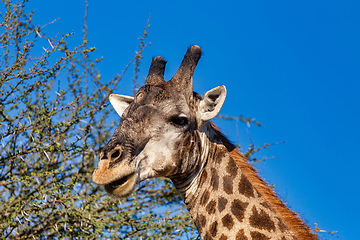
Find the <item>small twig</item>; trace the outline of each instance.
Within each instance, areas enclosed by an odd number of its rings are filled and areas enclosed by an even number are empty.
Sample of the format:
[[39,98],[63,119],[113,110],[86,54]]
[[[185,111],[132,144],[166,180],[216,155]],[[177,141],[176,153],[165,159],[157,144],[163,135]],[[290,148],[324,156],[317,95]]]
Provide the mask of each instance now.
[[56,18],[58,19],[54,19],[53,21],[46,24],[39,28],[43,28],[50,24],[52,24],[56,21],[60,19],[61,18]]

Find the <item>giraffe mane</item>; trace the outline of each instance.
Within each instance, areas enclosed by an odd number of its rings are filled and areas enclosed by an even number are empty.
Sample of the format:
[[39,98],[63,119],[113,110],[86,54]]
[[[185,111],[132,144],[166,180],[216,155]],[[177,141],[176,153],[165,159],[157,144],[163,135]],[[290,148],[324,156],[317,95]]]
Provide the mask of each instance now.
[[267,182],[260,178],[258,174],[256,169],[248,163],[245,157],[239,151],[221,132],[212,122],[210,122],[212,127],[222,142],[229,152],[231,156],[236,163],[249,180],[257,190],[266,200],[271,206],[282,218],[291,230],[295,232],[299,239],[317,239],[316,235],[313,234],[309,228],[304,222],[303,220],[299,218],[298,214],[288,208],[286,205],[269,186]]

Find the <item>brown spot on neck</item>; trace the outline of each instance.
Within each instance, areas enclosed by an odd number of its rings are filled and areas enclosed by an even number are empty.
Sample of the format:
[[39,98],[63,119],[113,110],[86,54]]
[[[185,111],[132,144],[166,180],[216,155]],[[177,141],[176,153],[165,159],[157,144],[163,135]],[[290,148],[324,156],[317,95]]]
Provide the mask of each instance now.
[[246,175],[242,174],[241,177],[238,188],[240,193],[241,194],[247,197],[254,197],[254,191],[253,187],[249,181],[245,176]]
[[210,197],[210,192],[209,190],[205,190],[200,199],[200,205],[204,206],[208,201]]
[[226,170],[229,174],[229,175],[234,177],[232,178],[235,178],[237,174],[238,168],[238,167],[235,162],[232,158],[229,158],[228,164],[227,165]]
[[200,213],[194,221],[196,227],[200,235],[202,233],[203,229],[204,228],[206,224],[206,220],[205,216],[204,216],[201,214]]
[[215,200],[211,200],[206,207],[206,210],[209,215],[211,215],[215,213],[216,209],[216,202]]
[[231,207],[230,209],[233,214],[237,219],[241,223],[244,217],[244,213],[248,205],[248,203],[243,202],[237,199],[236,199],[231,203]]
[[252,209],[252,214],[250,217],[249,221],[251,226],[256,227],[254,228],[262,229],[270,231],[275,231],[275,225],[268,214],[262,210],[261,210],[258,212],[255,206]]
[[222,197],[219,197],[218,202],[218,206],[219,212],[222,212],[225,208],[227,204],[228,200]]
[[223,179],[223,189],[226,193],[230,195],[231,194],[233,194],[233,177],[231,176],[225,176]]
[[210,228],[210,233],[212,237],[216,237],[218,229],[218,224],[216,220],[214,223],[213,222]]
[[225,227],[229,230],[231,230],[234,225],[234,223],[233,219],[230,214],[226,214],[222,219],[222,223],[224,227]]
[[252,238],[252,239],[261,240],[270,240],[270,238],[259,232],[254,231],[250,233],[250,234]]
[[210,185],[212,189],[212,190],[217,191],[219,187],[219,177],[216,169],[214,168],[212,168],[211,175],[212,175],[211,178]]
[[246,240],[249,238],[246,237],[243,229],[240,229],[236,236],[236,240]]

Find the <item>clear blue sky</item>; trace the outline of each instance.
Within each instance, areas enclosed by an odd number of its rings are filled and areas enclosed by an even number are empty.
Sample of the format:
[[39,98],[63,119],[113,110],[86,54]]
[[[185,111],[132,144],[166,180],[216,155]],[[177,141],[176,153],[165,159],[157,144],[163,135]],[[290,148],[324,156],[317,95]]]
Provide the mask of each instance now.
[[[212,1],[108,1],[90,1],[88,21],[89,33],[89,45],[98,48],[94,56],[105,58],[100,66],[103,82],[120,72],[133,56],[149,15],[151,16],[148,42],[152,45],[145,50],[141,68],[141,77],[145,77],[152,57],[161,55],[168,61],[165,78],[170,79],[177,69],[188,46],[192,44],[200,44],[204,53],[194,74],[194,90],[201,93],[221,84],[227,85],[228,95],[221,114],[236,116],[241,115],[258,119],[266,128],[249,127],[249,132],[255,144],[286,142],[259,153],[258,157],[275,157],[256,166],[267,181],[275,185],[279,195],[313,227],[317,221],[320,228],[339,232],[333,239],[358,239],[360,184],[358,170],[360,166],[359,150],[360,140],[360,82],[360,2],[347,0],[339,1]],[[73,31],[79,36],[73,41],[81,43],[82,20],[84,13],[83,1],[53,0],[49,1],[30,1],[28,9],[36,9],[34,20],[41,25],[60,17],[56,23],[43,29],[48,35]],[[239,124],[237,133],[235,122],[216,121],[220,127],[230,139],[246,146],[249,141],[245,124]],[[132,74],[130,71],[124,78],[119,93],[130,94]],[[330,235],[323,235],[323,239],[332,239]]]

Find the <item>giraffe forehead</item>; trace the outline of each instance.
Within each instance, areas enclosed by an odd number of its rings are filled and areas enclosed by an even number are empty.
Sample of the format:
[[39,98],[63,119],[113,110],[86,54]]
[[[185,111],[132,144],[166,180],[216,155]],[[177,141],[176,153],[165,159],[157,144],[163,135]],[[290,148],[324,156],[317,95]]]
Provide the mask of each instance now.
[[187,99],[185,95],[163,84],[164,85],[146,85],[140,88],[136,94],[133,103],[131,103],[127,111],[125,118],[139,118],[143,119],[156,117],[154,118],[158,119],[164,117],[170,117],[167,115],[179,115],[182,113],[189,117],[192,115],[192,109],[195,108],[194,99],[198,100],[198,94],[194,93],[195,94],[193,98]]
[[173,99],[174,98],[174,94],[170,92],[167,88],[165,84],[161,84],[163,85],[145,85],[138,90],[135,97],[135,103],[141,104],[152,103],[157,103],[161,102],[165,100]]
[[187,95],[183,92],[178,90],[172,86],[167,83],[163,84],[155,85],[145,85],[139,89],[135,96],[134,102],[141,105],[148,104],[155,104],[164,102],[169,105],[178,106],[187,106],[191,108],[198,102],[203,99],[199,94],[195,92],[190,96]]

